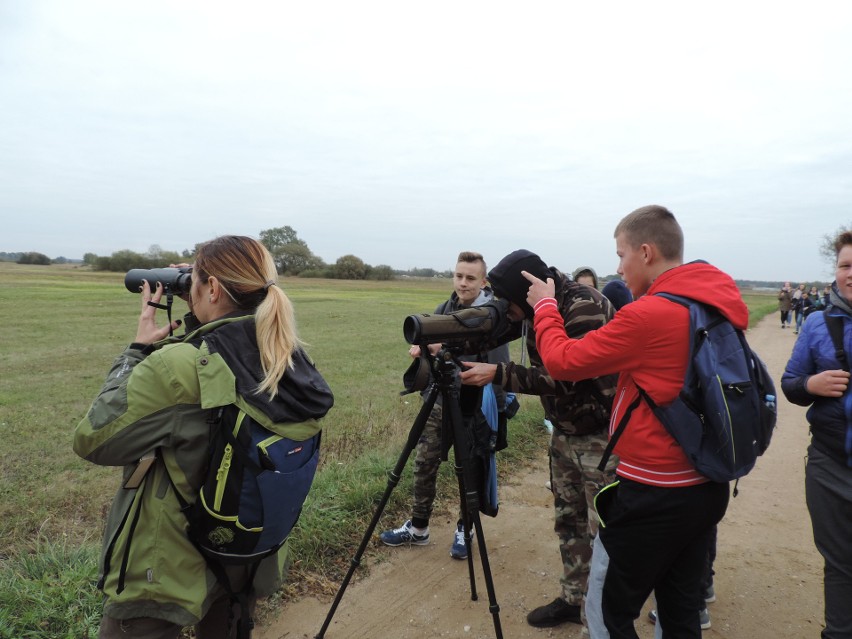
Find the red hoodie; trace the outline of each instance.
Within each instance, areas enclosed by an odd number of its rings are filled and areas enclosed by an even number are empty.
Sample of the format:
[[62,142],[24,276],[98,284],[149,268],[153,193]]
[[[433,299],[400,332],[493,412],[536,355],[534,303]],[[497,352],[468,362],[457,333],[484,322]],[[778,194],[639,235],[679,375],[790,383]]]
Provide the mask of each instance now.
[[[610,436],[618,425],[625,410],[638,395],[637,384],[643,388],[658,405],[668,405],[676,398],[683,384],[689,349],[689,311],[681,305],[653,294],[663,292],[690,298],[718,308],[735,327],[745,331],[748,324],[748,310],[735,283],[727,274],[704,262],[693,262],[666,271],[653,282],[646,295],[623,307],[609,323],[577,340],[566,337],[563,320],[550,297],[536,304],[534,324],[537,347],[547,371],[554,379],[575,381],[619,372],[618,386],[609,427]],[[676,441],[654,415],[645,401],[640,400],[614,449],[620,459],[617,475],[642,483],[666,487],[691,486],[709,481],[695,470]]]

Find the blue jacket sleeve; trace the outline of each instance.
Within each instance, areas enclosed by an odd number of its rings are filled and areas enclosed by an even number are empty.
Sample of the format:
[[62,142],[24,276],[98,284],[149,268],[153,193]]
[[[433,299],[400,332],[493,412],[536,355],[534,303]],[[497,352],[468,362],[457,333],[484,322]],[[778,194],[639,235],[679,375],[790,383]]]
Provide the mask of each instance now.
[[817,398],[806,390],[806,383],[809,377],[817,372],[817,364],[811,353],[811,344],[813,340],[816,323],[816,317],[812,317],[809,321],[804,324],[795,345],[782,377],[781,384],[782,391],[787,399],[792,403],[803,406],[807,406],[813,403]]

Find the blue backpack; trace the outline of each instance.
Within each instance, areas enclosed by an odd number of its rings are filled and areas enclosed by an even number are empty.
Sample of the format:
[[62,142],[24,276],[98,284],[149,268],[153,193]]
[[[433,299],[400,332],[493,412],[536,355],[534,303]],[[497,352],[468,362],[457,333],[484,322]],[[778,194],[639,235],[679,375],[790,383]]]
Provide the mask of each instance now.
[[[232,602],[241,608],[236,637],[246,639],[251,636],[253,620],[249,612],[249,597],[260,561],[278,551],[297,522],[318,466],[321,432],[304,441],[292,440],[269,431],[235,404],[212,409],[210,421],[212,433],[206,474],[197,499],[190,505],[177,495],[189,524],[188,536],[205,558],[210,569],[227,592]],[[228,565],[245,565],[250,567],[248,580],[239,590],[234,589],[224,568]],[[228,623],[234,622],[232,605]]]
[[297,441],[275,434],[259,424],[234,404],[213,410],[214,435],[211,441],[208,470],[197,500],[186,509],[190,538],[204,555],[224,564],[251,564],[274,553],[281,547],[297,521],[313,480],[318,465],[320,433],[305,441]]
[[715,482],[728,482],[744,476],[754,467],[757,457],[763,454],[769,445],[777,419],[775,386],[764,363],[750,348],[742,331],[736,328],[717,310],[694,300],[665,293],[657,293],[662,297],[688,307],[690,319],[690,353],[683,386],[677,398],[668,406],[658,406],[643,389],[637,386],[640,395],[628,408],[608,445],[606,458],[623,431],[631,413],[641,399],[645,400],[668,431],[676,440],[698,472]]

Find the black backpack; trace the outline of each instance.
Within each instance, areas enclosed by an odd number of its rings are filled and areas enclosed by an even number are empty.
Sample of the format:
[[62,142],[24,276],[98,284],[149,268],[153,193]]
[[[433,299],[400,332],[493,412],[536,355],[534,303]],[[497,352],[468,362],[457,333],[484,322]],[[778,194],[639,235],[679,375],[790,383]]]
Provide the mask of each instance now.
[[660,406],[639,386],[639,395],[629,407],[611,438],[601,465],[605,467],[606,460],[625,427],[633,409],[644,399],[672,436],[677,440],[696,470],[713,481],[724,482],[738,479],[748,473],[769,445],[777,419],[776,394],[774,383],[764,363],[750,348],[742,331],[736,328],[716,309],[691,299],[663,293],[657,294],[688,308],[690,316],[690,351],[683,387],[671,405]]
[[[296,441],[276,434],[268,430],[234,404],[213,409],[211,416],[211,439],[208,464],[203,484],[195,503],[188,504],[178,497],[189,524],[188,536],[205,558],[211,570],[229,594],[232,602],[241,605],[241,617],[237,635],[240,639],[250,637],[253,624],[249,614],[248,603],[254,576],[261,560],[275,553],[281,548],[298,519],[310,488],[318,465],[320,443],[320,432],[306,441]],[[233,589],[224,568],[228,565],[246,565],[250,568],[248,582],[237,591]]]

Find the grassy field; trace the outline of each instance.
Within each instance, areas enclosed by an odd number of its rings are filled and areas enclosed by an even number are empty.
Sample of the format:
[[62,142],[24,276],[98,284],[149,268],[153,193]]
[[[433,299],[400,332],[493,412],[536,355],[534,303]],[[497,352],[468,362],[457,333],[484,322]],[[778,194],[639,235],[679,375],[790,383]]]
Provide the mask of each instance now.
[[[94,272],[68,266],[24,266],[0,262],[0,589],[0,638],[95,636],[101,603],[94,585],[97,551],[106,508],[118,483],[119,471],[86,463],[71,452],[71,434],[99,389],[112,360],[134,337],[141,298],[124,290],[123,274]],[[306,589],[334,592],[354,550],[352,535],[364,531],[421,403],[417,396],[400,396],[402,375],[410,361],[402,334],[402,320],[409,314],[432,311],[452,290],[448,280],[408,280],[376,282],[287,278],[281,284],[294,301],[301,337],[335,394],[335,406],[325,420],[323,463],[298,528],[292,537],[296,564],[287,597]],[[518,416],[510,424],[510,448],[499,455],[501,469],[517,468],[533,456],[545,455],[546,437],[537,400],[527,397]],[[406,473],[387,507],[385,523],[395,523],[410,501],[410,473]],[[755,321],[778,306],[774,296],[745,295]],[[457,493],[450,463],[442,467],[443,496]],[[182,315],[186,306],[177,299],[174,316]]]

